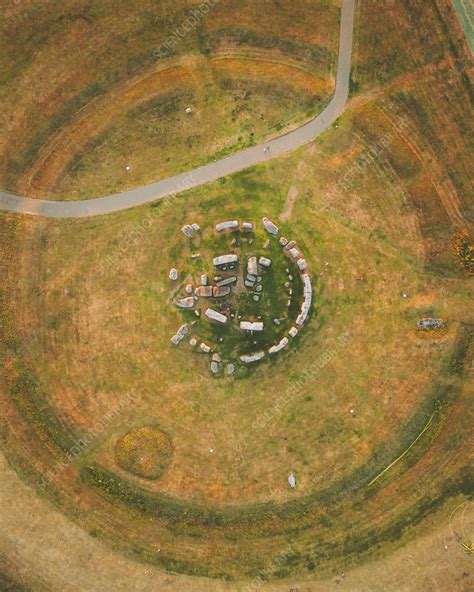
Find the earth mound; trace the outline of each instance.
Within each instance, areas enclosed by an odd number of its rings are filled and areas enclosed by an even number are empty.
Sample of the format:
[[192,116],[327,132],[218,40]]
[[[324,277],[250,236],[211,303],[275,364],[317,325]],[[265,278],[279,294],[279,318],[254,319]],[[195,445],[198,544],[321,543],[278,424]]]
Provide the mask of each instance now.
[[161,431],[148,427],[143,427],[126,433],[118,442],[115,451],[118,465],[123,469],[137,476],[147,479],[158,479],[166,469],[169,463],[172,452],[171,440]]

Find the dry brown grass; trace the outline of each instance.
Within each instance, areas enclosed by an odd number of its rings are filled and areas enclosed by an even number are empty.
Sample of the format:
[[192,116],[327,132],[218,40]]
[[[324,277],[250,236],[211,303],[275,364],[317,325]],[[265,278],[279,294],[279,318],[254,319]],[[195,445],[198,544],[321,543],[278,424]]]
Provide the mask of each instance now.
[[[281,130],[307,117],[309,108],[282,101],[289,91],[293,97],[301,92],[314,112],[321,106],[310,91],[316,87],[325,94],[332,82],[338,39],[338,2],[283,1],[278,7],[268,6],[265,20],[260,18],[262,8],[247,0],[237,8],[231,1],[221,0],[175,49],[175,54],[157,62],[154,53],[197,6],[184,0],[157,5],[145,0],[131,11],[125,4],[112,1],[85,3],[78,0],[61,7],[49,0],[41,4],[31,3],[5,7],[2,23],[0,117],[2,136],[0,140],[0,184],[3,188],[39,196],[48,195],[58,198],[83,196],[77,189],[100,193],[150,181],[184,167],[198,164],[202,155],[235,148]],[[128,138],[120,126],[127,111],[152,97],[165,97],[175,64],[192,67],[195,60],[206,63],[208,71],[174,71],[184,77],[171,86],[195,96],[197,117],[168,126],[161,116],[163,128],[152,141],[142,128]],[[78,184],[58,184],[59,178],[75,166],[99,144],[112,136],[118,127],[119,145],[106,145],[104,150],[109,152],[109,170],[101,170],[102,184],[84,177]],[[244,93],[248,86],[249,98],[245,103],[246,116],[233,121],[233,111],[242,107],[232,92],[213,86],[213,59],[226,56],[233,59]],[[193,144],[197,135],[203,138],[185,160],[183,152],[165,140],[174,133],[175,144]],[[274,106],[258,84],[268,79],[281,96]],[[124,175],[124,167],[135,152],[136,158],[131,176]],[[147,119],[147,127],[156,127],[156,118]],[[209,119],[222,125],[209,128],[206,123]],[[264,61],[252,66],[253,57]],[[249,126],[254,127],[254,136],[249,137]],[[149,165],[152,160],[157,162],[156,168]],[[180,114],[187,103],[179,106]],[[283,28],[285,20],[292,24]],[[153,151],[146,149],[155,143]],[[219,61],[221,70],[227,68]]]
[[[332,131],[319,140],[313,153],[303,151],[180,198],[171,209],[163,209],[155,225],[116,257],[113,266],[100,273],[105,259],[153,208],[143,208],[101,219],[66,222],[20,220],[13,235],[11,218],[1,220],[8,249],[2,260],[4,326],[23,347],[32,334],[37,339],[19,353],[10,351],[2,389],[3,445],[13,466],[31,483],[56,464],[61,453],[7,394],[22,360],[41,385],[66,434],[82,433],[109,410],[131,387],[138,387],[134,405],[115,417],[84,454],[71,461],[47,491],[66,514],[113,546],[114,553],[30,498],[13,477],[7,498],[19,492],[27,522],[42,517],[43,546],[37,544],[19,512],[6,522],[21,544],[14,550],[8,539],[2,542],[15,567],[22,564],[56,588],[71,586],[70,567],[84,589],[107,589],[111,567],[119,567],[124,589],[132,576],[138,590],[154,582],[177,589],[238,590],[240,585],[216,580],[164,578],[156,568],[117,558],[116,552],[142,551],[141,560],[169,569],[217,576],[222,571],[250,579],[259,575],[290,542],[297,548],[294,563],[261,589],[286,590],[291,586],[330,590],[350,585],[351,590],[466,590],[470,580],[465,554],[447,525],[452,511],[464,501],[460,481],[467,459],[465,440],[471,425],[469,371],[473,350],[465,351],[465,366],[450,354],[472,325],[472,291],[458,265],[451,238],[458,236],[459,213],[464,224],[469,221],[465,121],[460,102],[467,90],[452,61],[432,4],[413,3],[433,32],[426,48],[409,27],[411,5],[389,2],[382,20],[378,3],[368,1],[361,6],[364,37],[359,36],[357,81],[366,94]],[[291,228],[311,255],[311,265],[318,277],[317,313],[295,352],[239,381],[212,381],[202,358],[174,351],[167,342],[179,322],[166,301],[168,269],[189,252],[173,239],[182,222],[193,220],[204,226],[219,217],[276,217],[284,211],[288,192],[293,183],[300,191],[291,211]],[[157,424],[172,437],[173,453],[167,472],[158,481],[127,477],[133,494],[109,498],[104,488],[80,478],[84,468],[96,462],[123,478],[127,474],[115,467],[112,444],[132,427]],[[351,340],[264,429],[255,429],[255,419],[265,413],[290,376],[297,377],[349,327]],[[356,176],[343,194],[324,200],[358,157],[391,130],[395,135],[391,146]],[[154,509],[139,511],[134,495],[140,486],[153,501],[167,493],[182,511],[174,522],[158,519]],[[61,570],[46,572],[43,547],[54,547],[57,523],[71,553],[66,584]],[[390,464],[417,438],[426,422],[418,410],[435,399],[442,405],[434,429],[400,463]],[[438,338],[421,337],[415,330],[415,319],[428,314],[448,320],[448,331]],[[368,493],[356,470],[371,463],[378,472],[392,466]],[[78,568],[76,558],[92,551],[93,564],[108,570]],[[410,124],[403,134],[393,130],[393,121],[406,114]],[[269,501],[269,517],[253,514],[256,502]],[[227,526],[212,523],[208,511],[232,518]],[[298,490],[290,491],[285,480],[291,469],[297,474]],[[380,461],[380,446],[390,447],[385,464]],[[382,53],[380,61],[373,60],[375,42]],[[312,495],[318,503],[299,511]],[[437,256],[443,268],[429,267]],[[389,52],[398,54],[388,69]],[[65,558],[60,548],[53,560]]]

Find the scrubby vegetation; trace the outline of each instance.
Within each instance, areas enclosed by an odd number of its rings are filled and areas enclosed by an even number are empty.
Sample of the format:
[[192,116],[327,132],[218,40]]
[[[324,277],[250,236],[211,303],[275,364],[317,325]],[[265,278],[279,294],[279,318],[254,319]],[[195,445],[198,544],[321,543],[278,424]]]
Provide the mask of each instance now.
[[127,433],[116,443],[115,452],[119,466],[129,472],[147,479],[156,479],[160,477],[168,466],[172,450],[172,446],[168,437],[160,431],[147,427],[143,427]]

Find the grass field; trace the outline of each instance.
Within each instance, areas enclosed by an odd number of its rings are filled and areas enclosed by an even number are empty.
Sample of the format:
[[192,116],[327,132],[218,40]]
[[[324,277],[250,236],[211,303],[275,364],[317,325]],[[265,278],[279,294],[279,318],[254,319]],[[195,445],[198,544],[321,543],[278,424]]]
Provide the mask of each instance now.
[[[143,573],[169,572],[160,585],[178,590],[329,590],[343,586],[362,591],[390,589],[399,578],[407,590],[467,590],[472,581],[463,544],[471,542],[459,514],[472,490],[467,469],[472,418],[472,278],[468,263],[472,210],[469,194],[468,112],[462,109],[471,91],[458,61],[463,41],[448,35],[451,14],[442,2],[387,2],[385,21],[380,19],[379,4],[369,0],[359,6],[351,101],[347,113],[316,142],[289,155],[170,200],[100,218],[60,221],[9,215],[0,216],[1,251],[1,445],[12,468],[68,520],[60,531],[71,549],[87,549],[95,565],[110,569],[119,553],[125,557],[126,572],[140,590],[147,588]],[[315,293],[309,325],[279,357],[223,380],[211,378],[208,358],[168,342],[184,318],[170,300],[169,268],[179,266],[193,273],[192,249],[179,230],[184,223],[197,222],[203,230],[201,258],[207,262],[218,247],[212,224],[225,219],[257,220],[265,215],[278,222],[283,234],[294,237],[309,260]],[[109,96],[102,105],[114,127],[102,144],[91,148],[78,163],[40,191],[98,189],[113,146],[130,126],[117,118]],[[259,16],[250,8],[239,25],[227,22],[228,12],[212,13],[200,41],[206,51],[190,62],[183,46],[189,77],[194,68],[244,77],[240,62],[220,64],[215,54],[219,38],[228,44]],[[281,19],[303,8],[290,4],[268,16],[264,43],[255,31],[244,38],[266,52]],[[150,113],[175,105],[155,98],[133,113],[145,130]],[[416,321],[426,316],[444,319],[448,329],[437,333],[417,332]],[[61,581],[29,561],[29,580],[40,591],[43,582]],[[52,534],[59,526],[45,509],[25,512],[33,524],[44,515],[43,532]],[[84,568],[79,572],[84,589],[107,589],[108,583]],[[424,29],[415,36],[409,26],[415,12],[433,33],[425,45]],[[287,34],[310,44],[310,18]],[[107,123],[100,98],[90,120]],[[208,95],[223,105],[227,95],[210,86]],[[414,555],[417,562],[411,580],[403,571]],[[296,119],[302,115],[285,90],[283,94]],[[18,578],[19,563],[4,569],[8,578]],[[168,140],[171,148],[189,157],[175,138]],[[66,126],[63,138],[68,146],[73,124]],[[289,473],[296,475],[297,489],[288,487]],[[113,99],[133,103],[122,90]],[[25,533],[18,517],[9,527]],[[446,567],[444,540],[449,546],[450,568]],[[142,179],[153,172],[143,161]],[[297,46],[277,47],[294,55]]]
[[[78,2],[63,8],[51,0],[40,5],[26,4],[5,12],[1,50],[2,91],[0,97],[2,130],[0,184],[3,189],[57,199],[88,198],[136,186],[203,163],[282,132],[313,116],[325,105],[333,91],[339,28],[339,5],[333,0],[285,1],[262,21],[258,9],[248,0],[235,12],[229,0],[212,3],[207,13],[170,49],[162,46],[201,4],[184,1],[161,3],[160,9],[147,2],[131,16],[127,5],[110,1],[90,4]],[[36,33],[30,34],[26,23],[34,21]],[[193,114],[184,113],[189,106]]]

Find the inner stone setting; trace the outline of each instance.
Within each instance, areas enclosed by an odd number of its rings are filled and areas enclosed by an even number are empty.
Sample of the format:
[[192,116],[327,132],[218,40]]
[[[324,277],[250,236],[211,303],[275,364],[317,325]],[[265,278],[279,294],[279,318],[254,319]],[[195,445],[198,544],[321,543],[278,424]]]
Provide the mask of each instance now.
[[198,224],[187,224],[180,230],[189,241],[191,249],[204,247],[213,256],[203,258],[199,252],[190,254],[191,266],[181,272],[175,267],[168,272],[173,295],[171,301],[181,312],[185,321],[171,338],[172,345],[189,352],[209,355],[210,373],[231,375],[237,370],[274,356],[287,348],[291,341],[295,340],[308,319],[312,305],[313,290],[308,261],[295,241],[280,235],[279,227],[267,217],[263,217],[259,229],[252,221],[231,220],[217,223],[211,233],[203,233]]

